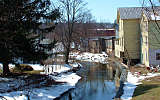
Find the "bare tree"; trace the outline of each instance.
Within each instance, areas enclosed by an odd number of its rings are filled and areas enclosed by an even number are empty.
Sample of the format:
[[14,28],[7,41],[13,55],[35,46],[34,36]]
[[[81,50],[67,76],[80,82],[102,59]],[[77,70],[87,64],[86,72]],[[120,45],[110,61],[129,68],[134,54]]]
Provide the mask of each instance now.
[[157,41],[158,45],[154,43],[153,45],[153,43],[150,45],[155,46],[159,46],[160,42],[160,39],[158,37],[160,34],[160,24],[158,20],[160,19],[156,17],[158,16],[159,18],[160,15],[159,14],[160,6],[159,8],[160,4],[160,0],[143,0],[142,2],[142,6],[146,13],[146,14],[150,16],[149,18],[148,16],[149,20],[148,18],[149,21],[152,20],[155,22],[153,23],[152,24],[152,25],[154,29],[151,30],[152,34],[152,37],[149,38],[153,38]]
[[85,7],[86,7],[86,3],[82,0],[58,0],[59,7],[61,11],[61,17],[59,21],[59,26],[62,28],[59,28],[59,32],[61,32],[57,34],[59,34],[61,38],[60,38],[64,46],[65,50],[65,63],[69,64],[68,63],[69,55],[71,48],[70,49],[71,45],[71,44],[74,40],[79,41],[80,38],[79,38],[82,33],[77,26],[84,18],[84,14],[85,15],[87,11]]

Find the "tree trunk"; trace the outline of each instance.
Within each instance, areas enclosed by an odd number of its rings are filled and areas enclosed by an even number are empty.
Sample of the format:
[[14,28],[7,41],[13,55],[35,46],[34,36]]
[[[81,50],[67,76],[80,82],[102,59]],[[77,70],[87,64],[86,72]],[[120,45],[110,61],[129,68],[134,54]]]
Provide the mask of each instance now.
[[69,64],[68,59],[69,61],[69,55],[70,49],[68,47],[65,53],[65,63],[68,64]]
[[69,64],[68,59],[69,61],[69,55],[71,43],[70,39],[68,42],[68,43],[65,54],[65,63],[68,64]]
[[3,76],[6,76],[10,74],[9,66],[7,65],[9,65],[8,62],[4,62],[2,63],[3,65]]

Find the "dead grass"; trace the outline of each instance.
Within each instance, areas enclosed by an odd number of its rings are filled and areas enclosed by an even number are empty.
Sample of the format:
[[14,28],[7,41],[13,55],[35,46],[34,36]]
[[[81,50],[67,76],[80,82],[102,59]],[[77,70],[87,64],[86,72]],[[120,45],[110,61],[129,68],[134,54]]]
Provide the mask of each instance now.
[[[160,100],[160,76],[156,76],[158,77],[154,77],[146,79],[143,81],[142,82],[143,84],[137,86],[137,87],[134,92],[134,94],[132,100]],[[146,74],[152,71],[147,70],[147,68],[143,65],[141,66],[129,66],[129,69],[132,74],[135,74],[133,73],[138,72],[140,76],[141,75],[148,75]],[[112,63],[114,61],[122,62],[122,60],[115,57],[110,57],[109,56],[108,61]],[[118,100],[120,100],[119,98]]]
[[41,74],[39,73],[44,71],[42,70],[33,70],[32,66],[23,64],[19,64],[21,65],[18,67],[16,67],[10,70],[12,72],[10,73],[17,74],[21,74],[19,75],[24,74],[24,75],[27,74]]
[[22,73],[29,74],[40,74],[40,72],[45,72],[42,70],[35,70],[31,71],[25,71]]
[[12,72],[11,70],[11,74],[16,76],[23,75],[40,75],[41,72],[45,72],[42,70],[34,70],[32,71],[20,71]]
[[135,90],[133,97],[133,99],[131,100],[160,100],[160,76],[155,77],[146,79],[143,81],[141,82],[144,84],[139,85]]
[[[143,84],[137,86],[137,87],[134,92],[134,94],[132,100],[160,100],[160,76],[158,76],[156,77],[148,78],[142,81]],[[151,71],[148,71],[146,67],[132,66],[130,67],[129,68],[129,69],[133,75],[136,71],[137,72],[141,75],[145,75]]]

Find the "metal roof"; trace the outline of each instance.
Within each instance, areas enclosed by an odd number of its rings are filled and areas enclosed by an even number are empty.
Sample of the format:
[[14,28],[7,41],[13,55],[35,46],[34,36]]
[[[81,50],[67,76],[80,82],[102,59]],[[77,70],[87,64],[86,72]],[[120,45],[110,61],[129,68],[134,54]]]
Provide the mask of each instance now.
[[[145,13],[143,14],[147,14],[145,15],[150,16],[151,12],[153,15],[153,11],[151,7],[124,7],[122,8],[118,8],[118,11],[120,15],[121,20],[122,19],[140,19],[142,14],[143,11]],[[160,7],[159,6],[155,6],[154,9],[155,12],[158,13],[160,12]]]
[[141,18],[142,11],[142,7],[126,7],[124,8],[118,8],[118,9],[120,16],[121,19],[137,19]]

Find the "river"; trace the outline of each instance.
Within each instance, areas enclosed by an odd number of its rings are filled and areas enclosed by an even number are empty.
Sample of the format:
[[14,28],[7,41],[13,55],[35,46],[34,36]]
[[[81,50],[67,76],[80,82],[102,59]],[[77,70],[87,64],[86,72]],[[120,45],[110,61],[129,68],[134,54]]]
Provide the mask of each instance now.
[[119,87],[119,83],[118,81],[119,77],[119,73],[116,67],[113,67],[108,64],[93,63],[89,63],[83,62],[82,65],[86,66],[84,67],[79,71],[77,73],[78,75],[82,77],[82,78],[77,84],[75,88],[64,94],[59,98],[56,100],[113,100],[117,92]]

